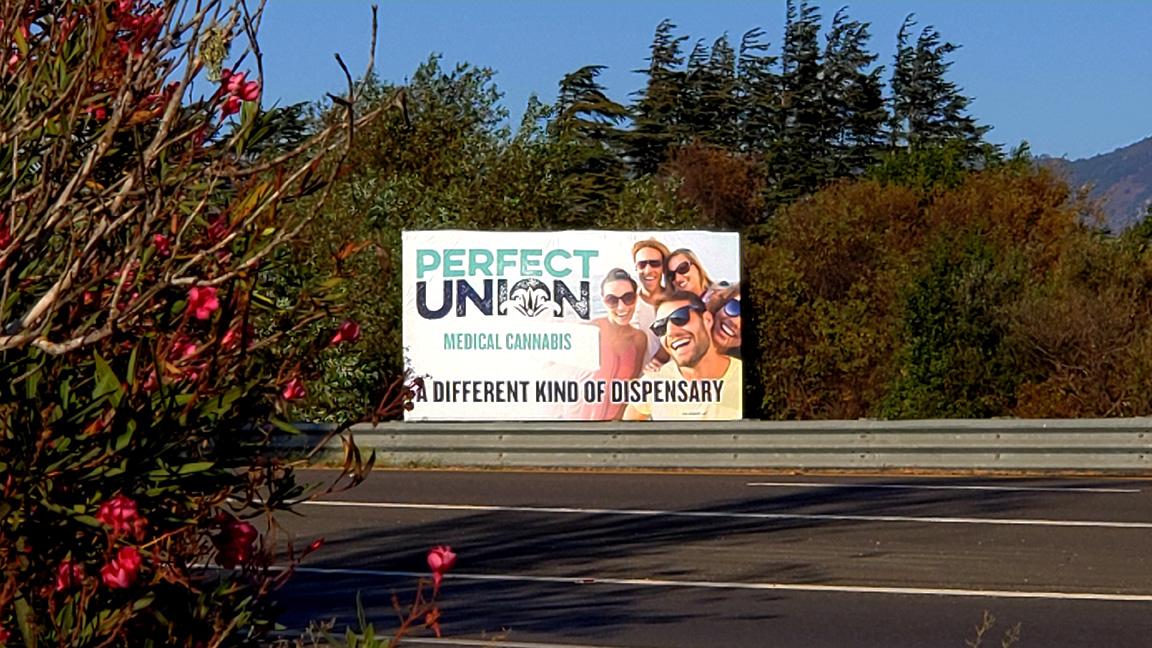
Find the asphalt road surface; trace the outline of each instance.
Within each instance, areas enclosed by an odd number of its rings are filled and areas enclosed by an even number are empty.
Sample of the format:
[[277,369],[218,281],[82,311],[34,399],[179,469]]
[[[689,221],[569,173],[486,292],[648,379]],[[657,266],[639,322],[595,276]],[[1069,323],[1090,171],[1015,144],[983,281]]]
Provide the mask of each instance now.
[[[300,507],[303,517],[283,519],[300,546],[321,535],[327,541],[280,594],[289,628],[301,628],[311,619],[335,619],[338,631],[355,622],[357,592],[378,632],[396,628],[392,597],[410,601],[418,578],[429,575],[424,554],[433,545],[450,544],[460,558],[441,588],[443,641],[421,630],[403,645],[569,648],[961,647],[974,640],[985,611],[997,619],[981,645],[1000,647],[1006,632],[1019,623],[1022,647],[1152,647],[1152,481],[1095,479],[855,477],[786,477],[768,474],[631,474],[544,472],[377,471],[360,487]],[[335,473],[307,472],[304,481],[329,481]]]

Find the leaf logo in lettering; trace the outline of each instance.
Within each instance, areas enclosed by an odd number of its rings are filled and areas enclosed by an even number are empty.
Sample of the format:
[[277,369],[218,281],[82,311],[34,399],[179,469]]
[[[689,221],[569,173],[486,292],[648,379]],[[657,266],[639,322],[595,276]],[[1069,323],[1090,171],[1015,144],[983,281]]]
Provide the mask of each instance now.
[[503,311],[507,313],[508,305],[512,306],[520,313],[529,317],[535,317],[545,314],[559,314],[560,306],[552,300],[552,296],[546,285],[540,279],[520,279],[513,285],[509,293],[509,301],[501,305]]

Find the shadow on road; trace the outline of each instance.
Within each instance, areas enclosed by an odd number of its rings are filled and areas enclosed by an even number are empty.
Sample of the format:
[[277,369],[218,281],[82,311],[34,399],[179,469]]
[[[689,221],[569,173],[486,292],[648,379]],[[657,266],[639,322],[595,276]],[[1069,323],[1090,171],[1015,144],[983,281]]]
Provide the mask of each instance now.
[[[298,533],[315,532],[321,518],[343,516],[344,526],[306,566],[426,573],[425,553],[432,544],[450,544],[459,554],[457,573],[571,577],[573,583],[445,580],[445,631],[460,637],[497,633],[511,624],[518,633],[549,632],[561,627],[572,640],[590,641],[640,623],[650,628],[692,622],[693,615],[716,622],[762,621],[776,617],[771,604],[782,596],[773,591],[744,591],[739,596],[762,604],[728,610],[730,591],[577,584],[576,579],[642,579],[820,584],[829,581],[827,561],[874,560],[887,556],[889,542],[859,542],[858,551],[832,556],[824,555],[834,535],[851,533],[862,538],[894,533],[912,539],[927,532],[914,523],[798,518],[774,519],[519,512],[333,509],[306,507]],[[693,513],[933,517],[1021,517],[1047,495],[1038,492],[875,489],[872,483],[894,484],[891,478],[851,486],[800,490],[744,489],[746,496],[713,500],[676,512]],[[411,578],[298,574],[280,595],[286,611],[283,621],[290,627],[302,627],[311,619],[336,618],[338,629],[355,620],[355,592],[361,591],[370,616],[380,629],[395,627],[391,596],[410,601],[415,584]],[[999,527],[974,529],[956,525],[953,532],[987,536],[1013,532]],[[563,506],[547,496],[525,493],[522,500],[538,506]],[[1077,487],[1125,488],[1132,484],[1103,480],[1099,483],[1076,481]],[[446,474],[442,479],[457,480],[460,493],[468,493],[468,475]],[[954,485],[957,481],[916,479],[915,486]],[[659,600],[670,596],[684,599],[672,612]],[[1013,488],[1051,482],[1011,479]],[[809,546],[818,555],[805,556]],[[483,480],[500,479],[490,473]]]

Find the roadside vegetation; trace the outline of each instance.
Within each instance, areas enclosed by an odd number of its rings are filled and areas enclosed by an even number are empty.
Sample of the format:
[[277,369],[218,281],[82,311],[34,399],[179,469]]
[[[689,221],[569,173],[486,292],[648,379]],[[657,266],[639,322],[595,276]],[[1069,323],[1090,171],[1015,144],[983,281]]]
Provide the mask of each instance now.
[[[1104,231],[1097,207],[1031,158],[1024,143],[1008,152],[987,142],[989,129],[969,113],[970,98],[948,78],[956,46],[913,18],[890,28],[898,44],[896,59],[883,62],[869,49],[875,27],[855,21],[845,9],[828,18],[813,4],[790,1],[782,44],[771,45],[761,29],[712,41],[681,35],[670,20],[656,26],[640,92],[621,104],[597,81],[603,67],[589,64],[564,76],[550,102],[532,99],[518,124],[510,123],[492,70],[465,62],[449,66],[434,54],[401,87],[367,77],[362,110],[388,104],[401,107],[361,131],[329,202],[290,251],[294,280],[339,276],[355,299],[351,317],[362,324],[365,343],[332,354],[302,410],[313,421],[340,421],[346,411],[372,409],[406,365],[401,339],[400,231],[405,229],[528,230],[579,228],[652,230],[694,228],[740,231],[743,243],[743,288],[752,334],[745,338],[745,416],[764,419],[1133,416],[1152,412],[1152,320],[1150,220],[1121,234]],[[314,126],[332,121],[328,102],[314,105]]]
[[[268,456],[270,436],[300,420],[349,423],[398,417],[412,395],[401,340],[400,233],[403,229],[722,229],[743,234],[743,298],[749,303],[745,416],[765,418],[1127,416],[1152,410],[1152,218],[1119,235],[1098,228],[1094,206],[1018,149],[1006,153],[986,142],[987,130],[968,114],[969,98],[947,78],[954,46],[911,18],[898,28],[896,60],[882,63],[868,49],[873,29],[841,11],[826,20],[815,5],[790,1],[784,41],[774,48],[753,28],[738,40],[691,41],[667,21],[657,26],[641,92],[627,105],[607,96],[593,64],[565,75],[552,102],[532,101],[518,125],[509,124],[491,69],[430,57],[401,88],[364,71],[340,97],[276,109],[260,105],[259,8],[226,1],[28,0],[0,8],[0,13],[0,371],[0,645],[252,645],[264,639],[275,621],[268,595],[321,540],[287,542],[275,518],[306,493],[288,464]],[[343,472],[353,485],[372,465],[350,445]],[[439,616],[412,620],[434,630]]]

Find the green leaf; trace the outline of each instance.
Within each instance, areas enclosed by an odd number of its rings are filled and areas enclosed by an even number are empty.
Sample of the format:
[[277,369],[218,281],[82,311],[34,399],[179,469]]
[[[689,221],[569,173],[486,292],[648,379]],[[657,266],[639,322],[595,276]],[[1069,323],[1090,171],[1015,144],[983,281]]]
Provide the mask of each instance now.
[[127,447],[133,437],[136,427],[135,421],[128,421],[123,432],[119,435],[117,437],[113,445],[113,451],[120,451]]
[[277,429],[295,435],[301,434],[301,431],[292,424],[273,416],[270,421]]
[[184,475],[203,472],[214,466],[216,462],[194,462],[192,463],[184,464],[177,469],[177,474]]
[[133,347],[129,357],[127,372],[127,384],[134,386],[136,382],[136,367],[139,347]]
[[96,528],[102,528],[104,524],[94,517],[86,514],[81,514],[79,515],[74,515],[73,519],[83,524]]
[[94,400],[106,395],[109,396],[114,406],[119,406],[122,393],[121,382],[109,364],[97,353],[94,356],[97,380],[93,395]]

